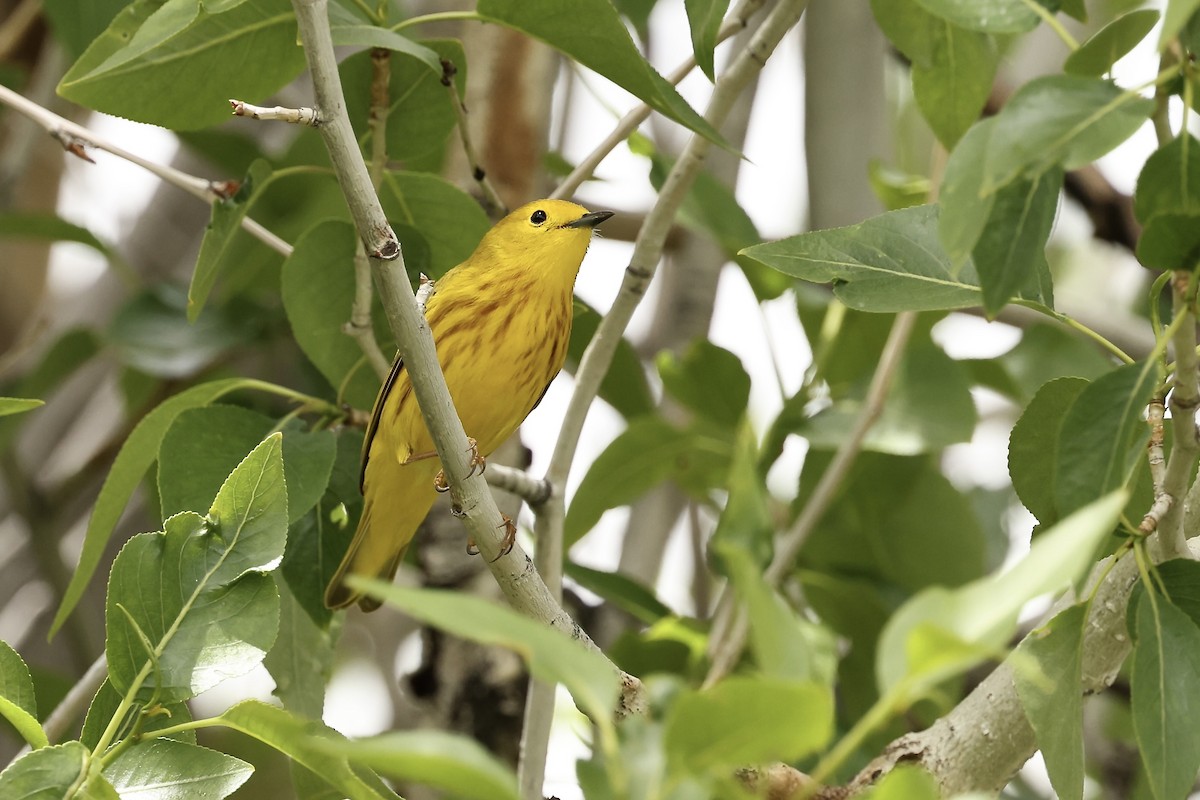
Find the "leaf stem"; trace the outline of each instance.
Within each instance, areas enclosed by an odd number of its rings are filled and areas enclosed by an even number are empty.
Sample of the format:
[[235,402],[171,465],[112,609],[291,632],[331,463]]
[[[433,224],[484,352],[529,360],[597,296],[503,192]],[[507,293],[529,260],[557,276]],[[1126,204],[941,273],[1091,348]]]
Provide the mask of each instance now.
[[1036,0],[1023,0],[1026,6],[1043,20],[1059,37],[1072,52],[1079,49],[1079,43],[1066,29],[1053,13]]
[[1037,303],[1015,300],[1014,304],[1031,309],[1048,317],[1087,336],[1099,344],[1127,365],[1136,361],[1117,345],[1096,331],[1072,317]]

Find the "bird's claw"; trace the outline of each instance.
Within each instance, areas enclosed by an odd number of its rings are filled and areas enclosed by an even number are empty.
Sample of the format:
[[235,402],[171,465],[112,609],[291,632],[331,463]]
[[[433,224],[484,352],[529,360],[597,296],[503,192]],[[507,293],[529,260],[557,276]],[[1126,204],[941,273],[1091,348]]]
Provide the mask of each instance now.
[[[514,546],[517,533],[517,527],[512,518],[505,514],[502,514],[503,521],[499,528],[504,529],[505,533],[500,551],[493,562],[510,553]],[[479,555],[480,551],[477,545],[472,537],[468,537],[466,551],[468,555],[472,556]]]
[[469,451],[472,456],[470,463],[470,468],[466,476],[467,477],[474,475],[477,467],[480,475],[483,475],[486,469],[486,459],[480,455],[477,441],[473,438],[468,437]]
[[[469,470],[463,478],[468,478],[475,474],[477,468],[481,476],[486,468],[486,460],[479,454],[478,443],[474,438],[467,437],[469,446],[468,452],[472,455],[469,465]],[[434,486],[436,491],[440,493],[444,493],[450,490],[450,486],[445,474],[444,470],[439,470],[434,480]]]

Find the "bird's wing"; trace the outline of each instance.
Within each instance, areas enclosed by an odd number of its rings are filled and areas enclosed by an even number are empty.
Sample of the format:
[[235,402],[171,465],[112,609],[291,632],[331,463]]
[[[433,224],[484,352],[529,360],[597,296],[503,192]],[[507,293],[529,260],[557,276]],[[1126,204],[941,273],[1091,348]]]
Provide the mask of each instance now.
[[373,439],[378,430],[380,419],[389,393],[404,368],[404,363],[399,353],[397,353],[388,376],[382,385],[375,401],[371,418],[364,439],[360,463],[360,478],[359,482],[360,492],[364,492],[365,476],[370,450]]

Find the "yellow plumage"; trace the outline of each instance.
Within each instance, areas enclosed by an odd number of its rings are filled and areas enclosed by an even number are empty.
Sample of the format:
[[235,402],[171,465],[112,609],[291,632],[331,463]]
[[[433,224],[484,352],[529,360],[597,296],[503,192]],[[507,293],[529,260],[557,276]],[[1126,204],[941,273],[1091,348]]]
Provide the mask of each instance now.
[[[564,201],[543,200],[525,205],[503,218],[487,233],[471,256],[436,282],[436,292],[427,304],[426,315],[445,379],[467,435],[476,440],[480,456],[486,457],[518,428],[564,363],[571,329],[574,282],[596,225],[612,214],[608,212],[589,213],[581,206]],[[434,479],[441,466],[422,418],[404,365],[398,357],[378,396],[364,445],[361,487],[365,498],[363,513],[349,549],[325,593],[325,603],[333,609],[357,603],[368,612],[379,605],[344,585],[347,574],[391,578],[436,496]]]

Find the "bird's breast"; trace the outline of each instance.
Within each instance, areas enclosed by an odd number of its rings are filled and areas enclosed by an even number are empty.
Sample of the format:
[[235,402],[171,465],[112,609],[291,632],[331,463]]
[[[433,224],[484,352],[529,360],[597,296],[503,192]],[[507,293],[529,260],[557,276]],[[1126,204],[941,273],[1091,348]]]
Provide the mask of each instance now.
[[[570,292],[561,297],[535,291],[512,291],[490,297],[430,309],[430,324],[444,376],[467,435],[477,440],[481,454],[489,454],[513,433],[529,413],[564,363],[570,335],[572,302]],[[425,452],[433,446],[418,413],[405,421],[397,420],[401,429],[406,429],[412,452]]]

